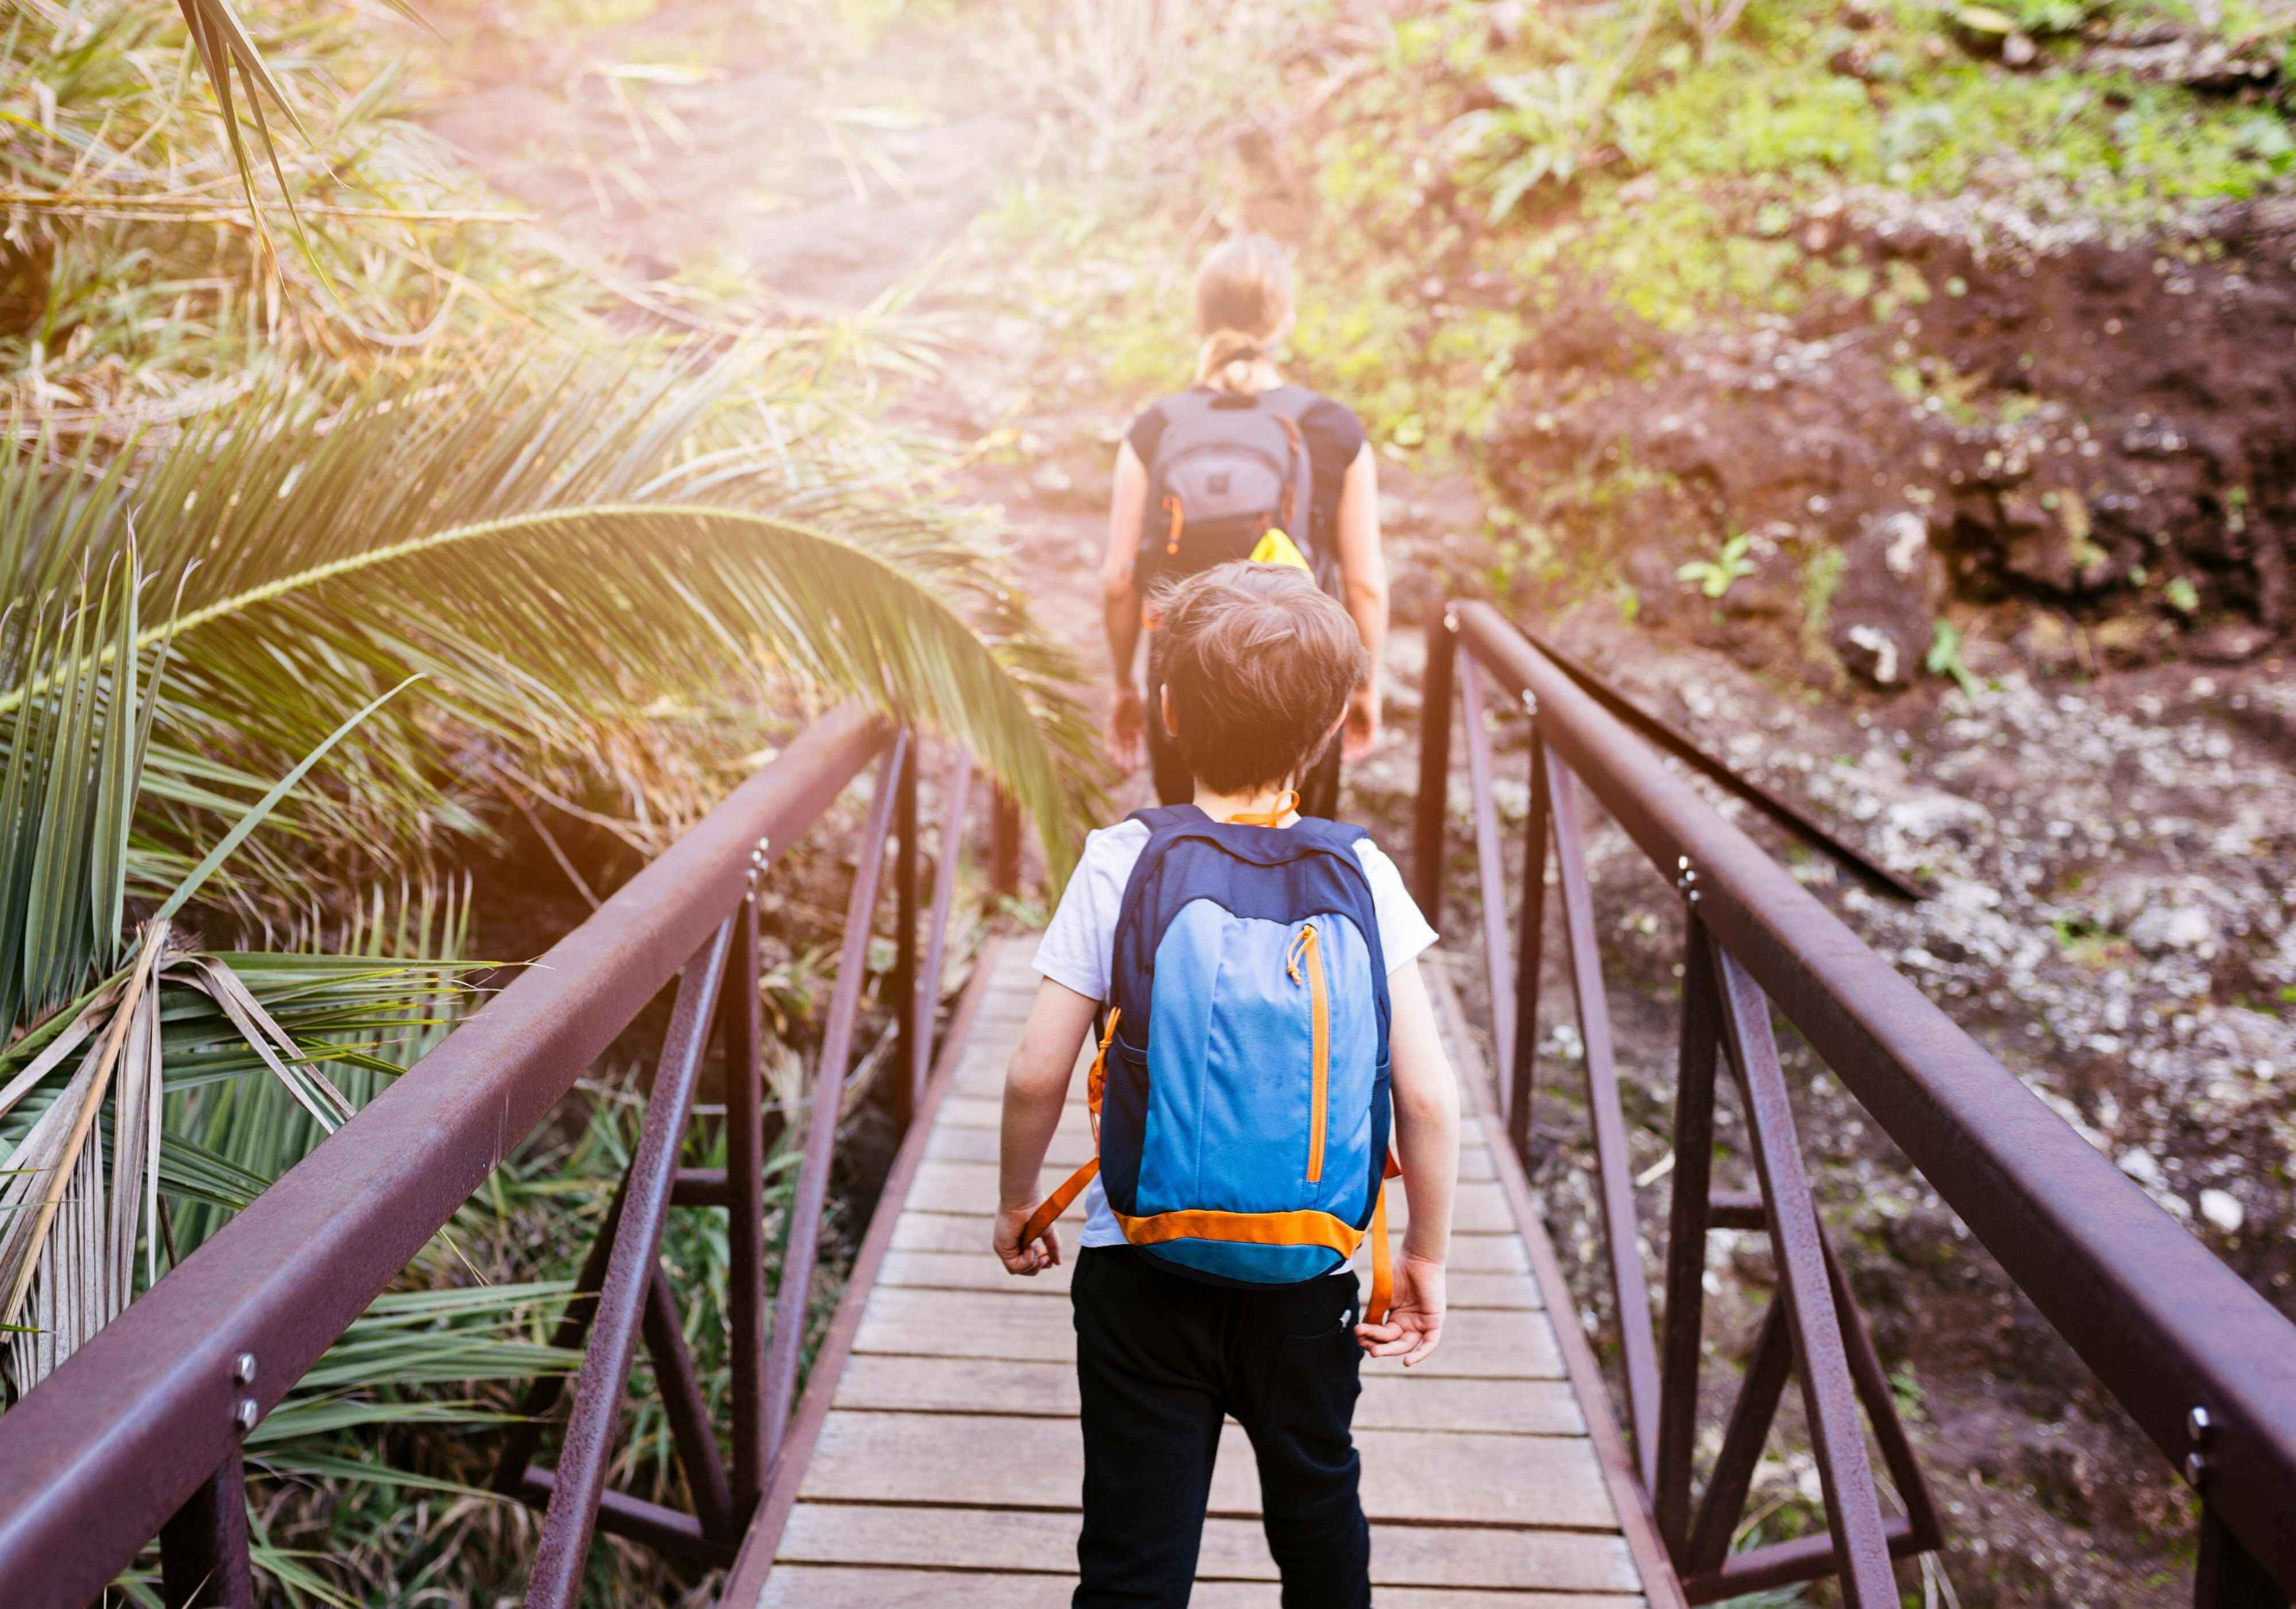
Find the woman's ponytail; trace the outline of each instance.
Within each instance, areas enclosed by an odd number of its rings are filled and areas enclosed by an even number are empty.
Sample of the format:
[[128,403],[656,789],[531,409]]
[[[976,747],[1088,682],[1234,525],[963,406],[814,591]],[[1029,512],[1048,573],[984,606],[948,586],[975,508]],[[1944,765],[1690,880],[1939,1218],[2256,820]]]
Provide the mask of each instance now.
[[1250,394],[1256,367],[1289,326],[1293,313],[1292,269],[1280,247],[1266,235],[1248,234],[1230,238],[1207,256],[1196,275],[1193,297],[1196,325],[1203,339],[1198,362],[1197,382],[1236,394]]
[[1249,394],[1255,366],[1267,355],[1262,337],[1233,328],[1216,330],[1206,338],[1200,350],[1197,375],[1198,383],[1238,395]]

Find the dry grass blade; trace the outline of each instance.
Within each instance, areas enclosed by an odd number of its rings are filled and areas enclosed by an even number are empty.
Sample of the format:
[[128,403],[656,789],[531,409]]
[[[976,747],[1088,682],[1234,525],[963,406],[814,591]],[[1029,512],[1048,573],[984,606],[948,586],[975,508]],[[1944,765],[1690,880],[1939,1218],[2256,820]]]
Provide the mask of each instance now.
[[[0,1191],[0,1207],[8,1212],[0,1235],[0,1323],[17,1323],[37,1277],[41,1285],[38,1334],[14,1340],[18,1389],[27,1389],[119,1310],[106,1310],[104,1268],[111,1260],[102,1251],[103,1211],[101,1145],[94,1131],[164,952],[165,924],[147,928],[109,1023],[66,1088],[2,1165],[12,1171]],[[62,1214],[62,1233],[53,1234]]]

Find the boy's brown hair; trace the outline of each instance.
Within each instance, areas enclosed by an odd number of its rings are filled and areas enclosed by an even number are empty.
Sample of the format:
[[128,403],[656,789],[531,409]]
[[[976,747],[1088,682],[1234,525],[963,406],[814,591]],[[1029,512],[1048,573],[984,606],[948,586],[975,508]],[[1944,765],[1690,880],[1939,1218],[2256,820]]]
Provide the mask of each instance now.
[[1370,674],[1369,658],[1356,625],[1341,606],[1320,590],[1308,572],[1294,566],[1236,562],[1203,571],[1160,587],[1150,600],[1152,683],[1168,689],[1177,746],[1196,780],[1220,793],[1235,793],[1302,776],[1331,742],[1350,696]]

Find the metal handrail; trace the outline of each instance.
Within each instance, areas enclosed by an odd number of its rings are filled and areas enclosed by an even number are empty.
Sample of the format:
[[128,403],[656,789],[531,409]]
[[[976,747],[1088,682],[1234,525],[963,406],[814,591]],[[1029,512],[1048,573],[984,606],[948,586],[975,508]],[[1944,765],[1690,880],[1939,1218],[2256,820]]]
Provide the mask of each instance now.
[[[1486,603],[1458,602],[1431,624],[1414,865],[1415,889],[1431,915],[1440,894],[1455,657],[1461,656],[1531,714],[1535,776],[1520,956],[1508,966],[1503,928],[1488,949],[1493,995],[1510,997],[1514,1033],[1503,1044],[1511,1141],[1528,1154],[1546,858],[1552,804],[1568,799],[1574,773],[1684,898],[1686,931],[1685,1082],[1720,1036],[1744,1088],[1743,1051],[1759,1063],[1775,1005],[2200,1495],[2202,1528],[2197,1601],[2205,1606],[2287,1604],[2296,1572],[2296,1326],[2213,1255],[1749,839],[1726,822],[1571,677]],[[1676,1230],[1705,1228],[1777,1224],[1778,1203],[1707,1194],[1702,1167],[1686,1219],[1677,1151]],[[1687,1473],[1659,1472],[1664,1403],[1629,1402],[1644,1484],[1677,1510]],[[1582,1013],[1602,1002],[1590,924],[1570,952]],[[1805,1576],[1836,1567],[1849,1553],[1829,1488],[1833,1554],[1780,1561]],[[1692,1343],[1669,1345],[1667,1385],[1643,1381],[1634,1399],[1679,1387],[1671,1364],[1686,1354],[1695,1391],[1694,1314]],[[1587,895],[1558,833],[1567,918]],[[1610,1223],[1613,1265],[1635,1257],[1633,1225]],[[1489,812],[1487,763],[1476,765],[1477,816]],[[1854,1312],[1844,1337],[1855,1372]],[[1734,1577],[1731,1592],[1760,1583]]]
[[[592,1308],[620,1308],[621,1334],[602,1333],[577,1390],[577,1411],[597,1418],[592,1375],[618,1395],[641,1309],[650,1343],[662,1342],[661,1281],[650,1267],[660,1210],[676,1202],[726,1206],[757,1178],[755,1147],[731,1144],[732,1173],[706,1178],[669,1166],[714,1011],[731,1051],[754,1063],[756,1002],[719,981],[755,957],[755,878],[808,829],[871,759],[885,754],[857,919],[865,942],[891,799],[898,802],[902,1027],[930,1035],[938,978],[917,974],[914,745],[888,722],[849,705],[822,718],[307,1158],[290,1170],[0,1419],[0,1602],[16,1609],[81,1609],[156,1535],[163,1535],[170,1601],[246,1602],[240,1442],[670,980],[683,981],[648,1125],[673,1130],[619,1196],[589,1276]],[[591,1523],[732,1552],[758,1497],[775,1427],[755,1398],[789,1395],[798,1359],[791,1348],[775,1394],[755,1313],[737,1342],[735,1483],[712,1470],[696,1521],[600,1491],[589,1469],[575,1472],[589,1509],[570,1521],[565,1538],[585,1551]],[[959,817],[945,820],[928,953],[937,969]],[[861,977],[850,945],[832,1010],[848,1045]],[[925,1055],[904,1036],[892,1098],[909,1105]],[[816,1087],[832,1115],[845,1070],[831,1045]],[[810,1145],[800,1191],[817,1195],[829,1170],[825,1145]],[[570,1503],[518,1460],[529,1500]],[[628,1229],[643,1193],[654,1219],[644,1236]],[[758,1115],[754,1090],[729,1101],[729,1115]],[[958,769],[950,792],[961,809],[967,772]],[[813,1246],[791,1248],[809,1275]]]

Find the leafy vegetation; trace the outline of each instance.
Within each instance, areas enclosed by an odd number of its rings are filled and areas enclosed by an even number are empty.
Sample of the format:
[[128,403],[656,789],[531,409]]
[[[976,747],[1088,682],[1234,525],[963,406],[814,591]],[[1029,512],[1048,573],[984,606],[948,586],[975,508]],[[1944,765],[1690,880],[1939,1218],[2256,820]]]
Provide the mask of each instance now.
[[[933,463],[879,416],[882,383],[931,374],[931,333],[890,308],[839,324],[760,323],[747,283],[626,283],[571,266],[570,250],[466,176],[409,115],[422,91],[387,21],[322,0],[283,0],[243,19],[212,1],[21,0],[0,27],[0,1319],[14,1319],[4,1375],[19,1396],[436,1041],[468,1004],[468,934],[488,918],[468,872],[517,821],[561,852],[529,801],[644,857],[809,715],[849,697],[963,742],[1029,811],[1056,866],[1095,776],[1072,668],[1036,628],[987,520],[942,505]],[[500,1419],[513,1383],[569,1364],[539,1342],[625,1157],[633,1124],[610,1089],[504,1170],[249,1443],[279,1485],[258,1502],[258,1564],[290,1602],[346,1602],[467,1586],[527,1522],[486,1491],[453,1433]],[[672,1228],[669,1255],[693,1260],[695,1350],[723,1390],[723,1225]],[[806,1035],[804,917],[796,911],[764,985],[790,1033]],[[597,1590],[613,1602],[653,1596],[659,1567],[602,1547]],[[621,1474],[667,1496],[662,1428],[643,1416]],[[640,74],[619,73],[612,92],[669,136]],[[411,1524],[393,1492],[439,1506]]]

